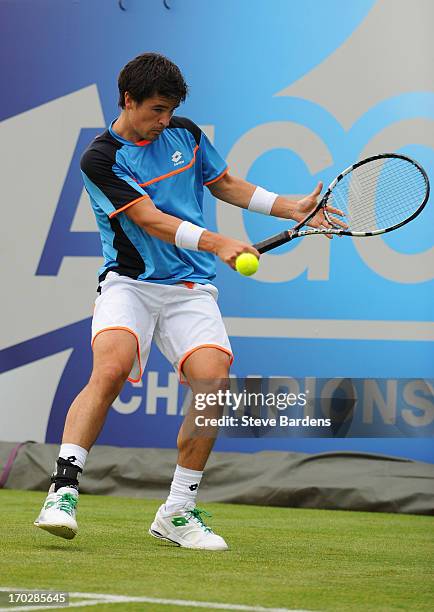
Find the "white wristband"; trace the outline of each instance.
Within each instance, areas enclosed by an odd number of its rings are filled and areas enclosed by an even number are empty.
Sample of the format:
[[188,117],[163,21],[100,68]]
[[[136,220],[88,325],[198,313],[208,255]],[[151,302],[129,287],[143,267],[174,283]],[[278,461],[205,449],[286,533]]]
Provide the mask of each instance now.
[[191,250],[198,251],[198,245],[201,235],[206,229],[190,223],[192,222],[184,221],[179,225],[175,237],[175,243],[178,248],[188,249]]
[[269,215],[275,201],[278,196],[278,194],[268,191],[259,186],[257,186],[251,198],[250,202],[248,206],[248,210],[264,214]]

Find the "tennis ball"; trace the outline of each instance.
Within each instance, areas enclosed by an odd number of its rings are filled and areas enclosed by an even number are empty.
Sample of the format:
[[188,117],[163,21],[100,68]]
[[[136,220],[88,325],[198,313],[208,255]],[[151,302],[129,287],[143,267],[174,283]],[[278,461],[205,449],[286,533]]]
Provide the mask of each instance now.
[[237,257],[235,264],[236,270],[241,274],[245,276],[250,276],[256,273],[258,269],[259,265],[259,261],[256,256],[250,253],[243,253]]

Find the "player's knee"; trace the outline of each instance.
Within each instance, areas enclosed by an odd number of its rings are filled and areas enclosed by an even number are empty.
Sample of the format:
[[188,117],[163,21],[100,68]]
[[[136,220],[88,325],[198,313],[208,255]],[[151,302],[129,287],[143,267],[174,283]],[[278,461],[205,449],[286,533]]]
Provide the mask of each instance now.
[[99,365],[92,373],[91,382],[97,383],[99,387],[111,392],[120,390],[129,375],[130,369],[119,363],[108,363]]
[[224,364],[217,365],[209,367],[203,371],[197,371],[196,376],[189,378],[189,383],[194,393],[200,392],[209,394],[216,393],[220,391],[225,391],[230,388],[229,371],[228,365]]
[[227,374],[219,371],[218,375],[213,378],[201,379],[193,381],[191,385],[194,397],[193,404],[196,408],[201,410],[201,414],[206,417],[213,418],[219,418],[223,413],[224,408],[226,404],[225,395],[226,391],[230,389],[230,382]]
[[204,348],[194,353],[185,365],[183,370],[191,386],[194,381],[203,381],[204,384],[208,384],[216,389],[225,387],[229,378],[230,360],[230,356],[222,351]]

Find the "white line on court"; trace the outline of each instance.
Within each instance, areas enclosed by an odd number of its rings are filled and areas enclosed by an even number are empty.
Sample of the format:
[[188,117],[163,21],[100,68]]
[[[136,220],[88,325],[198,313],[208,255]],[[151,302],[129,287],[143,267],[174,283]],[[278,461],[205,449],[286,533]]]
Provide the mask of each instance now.
[[224,321],[229,336],[236,337],[269,338],[282,338],[346,340],[421,341],[434,341],[434,323],[429,321],[364,320],[310,319],[261,318],[249,318],[225,317]]
[[[112,600],[105,600],[97,599],[91,600],[92,599],[84,601],[78,602],[72,602],[67,605],[60,608],[52,605],[51,606],[45,605],[34,605],[20,606],[16,607],[12,605],[6,608],[0,608],[0,612],[30,611],[33,610],[50,610],[54,611],[56,610],[67,609],[71,607],[83,607],[95,605],[98,605],[102,603],[112,603]],[[1,591],[6,589],[0,589]],[[21,588],[20,591],[24,591]]]
[[[69,597],[85,599],[85,601],[70,603],[68,607],[83,607],[87,606],[111,603],[147,603],[157,605],[168,605],[195,608],[205,608],[219,610],[229,610],[243,612],[311,612],[307,610],[282,608],[274,608],[259,606],[251,606],[239,604],[231,604],[212,602],[145,597],[134,597],[110,594],[94,593],[71,592]],[[32,605],[27,606],[0,608],[0,612],[11,612],[14,610],[48,610],[63,609],[52,606],[44,606]],[[0,591],[7,592],[14,592],[40,590],[45,589],[29,589],[5,587],[0,587]]]

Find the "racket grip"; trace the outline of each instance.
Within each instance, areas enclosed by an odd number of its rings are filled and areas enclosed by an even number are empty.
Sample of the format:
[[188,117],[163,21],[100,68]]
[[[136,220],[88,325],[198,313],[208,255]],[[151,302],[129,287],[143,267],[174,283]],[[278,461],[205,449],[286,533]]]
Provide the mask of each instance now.
[[264,253],[270,250],[282,245],[289,241],[290,237],[290,231],[284,231],[269,238],[260,242],[252,245],[260,253]]

